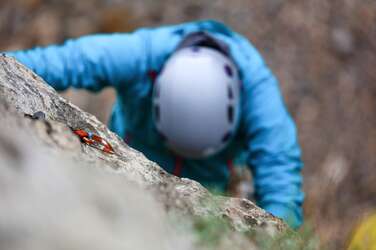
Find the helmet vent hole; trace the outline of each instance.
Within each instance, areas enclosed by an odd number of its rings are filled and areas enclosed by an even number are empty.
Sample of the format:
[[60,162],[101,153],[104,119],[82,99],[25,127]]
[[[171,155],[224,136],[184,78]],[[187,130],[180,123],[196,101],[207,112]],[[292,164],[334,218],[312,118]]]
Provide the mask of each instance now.
[[193,52],[199,52],[200,51],[200,47],[196,46],[193,46],[192,49]]
[[154,107],[155,117],[156,121],[159,122],[160,120],[160,110],[159,105],[155,105]]
[[233,92],[231,86],[228,86],[228,97],[231,101],[233,98]]
[[222,137],[222,141],[223,143],[227,142],[230,138],[231,136],[231,132],[230,131],[228,132]]
[[233,123],[234,117],[234,110],[233,106],[229,105],[228,108],[227,113],[228,117],[228,121],[231,123]]
[[234,76],[233,75],[233,71],[229,65],[227,63],[224,67],[226,74],[230,77]]

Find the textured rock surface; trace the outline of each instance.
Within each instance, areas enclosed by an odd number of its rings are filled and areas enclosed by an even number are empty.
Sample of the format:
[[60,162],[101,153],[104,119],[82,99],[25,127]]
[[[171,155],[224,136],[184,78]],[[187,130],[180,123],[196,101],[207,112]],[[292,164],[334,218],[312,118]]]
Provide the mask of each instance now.
[[[0,99],[0,110],[2,117],[0,126],[0,249],[14,250],[19,249],[41,250],[54,249],[139,249],[172,250],[176,249],[189,250],[194,248],[193,235],[181,228],[176,227],[168,217],[163,206],[154,199],[151,194],[146,192],[133,183],[116,174],[90,167],[91,161],[76,161],[74,155],[75,150],[81,150],[77,139],[70,136],[71,132],[60,123],[52,123],[52,130],[50,134],[46,134],[46,127],[44,123],[30,120],[9,111]],[[57,137],[51,139],[50,135],[69,138],[68,140],[59,140],[59,146],[54,146]],[[62,144],[68,147],[61,148]]]
[[[73,162],[96,169],[103,169],[122,177],[126,183],[123,188],[119,185],[115,186],[120,189],[114,197],[128,195],[130,191],[124,191],[132,182],[134,186],[140,187],[147,196],[153,196],[164,211],[179,215],[208,216],[227,218],[232,226],[239,231],[258,228],[272,234],[285,231],[287,227],[282,221],[266,212],[247,200],[215,196],[211,194],[197,182],[191,180],[178,178],[167,173],[156,164],[148,160],[140,153],[129,147],[116,135],[110,131],[94,117],[68,102],[61,97],[39,77],[11,58],[0,56],[0,109],[2,118],[0,131],[10,131],[5,133],[6,139],[1,141],[1,137],[4,133],[0,134],[0,148],[1,158],[5,159],[22,153],[28,157],[21,161],[35,161],[33,154],[38,150],[37,156],[42,154],[49,159],[58,159],[63,169],[62,156],[69,162]],[[111,143],[116,153],[112,155],[82,144],[72,132],[69,127],[89,130],[101,136]],[[33,114],[38,111],[46,113],[46,121],[26,119],[23,114]],[[17,135],[17,143],[12,143],[13,135]],[[95,182],[89,181],[88,185],[95,185]],[[41,166],[37,171],[45,171]],[[91,189],[87,185],[84,189]],[[156,213],[163,213],[156,209]],[[28,166],[23,162],[23,166]]]

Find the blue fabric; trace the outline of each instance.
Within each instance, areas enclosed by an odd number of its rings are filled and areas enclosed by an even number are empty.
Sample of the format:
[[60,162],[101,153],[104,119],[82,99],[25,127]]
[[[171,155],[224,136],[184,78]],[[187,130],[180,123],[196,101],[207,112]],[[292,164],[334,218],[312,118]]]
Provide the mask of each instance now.
[[33,70],[57,90],[63,90],[69,87],[82,88],[98,91],[107,86],[114,87],[118,93],[109,127],[123,138],[127,137],[131,146],[141,151],[149,158],[155,161],[168,171],[173,173],[176,157],[163,144],[163,140],[156,131],[151,116],[151,94],[153,82],[150,72],[158,72],[182,39],[188,34],[199,31],[205,31],[228,45],[234,60],[240,69],[242,84],[242,105],[240,126],[235,137],[228,147],[216,155],[200,160],[183,159],[182,176],[196,180],[206,186],[224,190],[229,179],[228,159],[244,159],[254,175],[255,196],[259,205],[275,215],[285,219],[294,229],[302,223],[302,205],[303,199],[301,170],[302,166],[300,149],[297,140],[297,134],[295,126],[285,107],[277,81],[257,51],[247,39],[217,21],[206,20],[176,25],[153,28],[145,28],[129,33],[91,35],[74,40],[69,40],[63,45],[8,53]]

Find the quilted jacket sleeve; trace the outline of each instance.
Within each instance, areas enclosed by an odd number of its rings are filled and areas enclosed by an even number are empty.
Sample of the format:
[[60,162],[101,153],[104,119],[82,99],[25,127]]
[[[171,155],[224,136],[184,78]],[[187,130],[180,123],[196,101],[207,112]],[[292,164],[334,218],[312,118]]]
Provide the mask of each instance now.
[[140,71],[144,68],[146,63],[145,34],[144,30],[127,34],[104,34],[87,36],[77,39],[67,40],[63,45],[54,45],[42,48],[38,47],[29,50],[9,52],[5,54],[14,57],[32,70],[46,81],[53,87],[58,90],[64,90],[69,87],[80,88],[97,91],[107,86],[124,87],[140,75]]
[[247,60],[244,61],[245,65],[243,65],[244,72],[243,119],[243,123],[247,140],[248,152],[248,164],[254,176],[254,182],[257,202],[262,208],[283,219],[291,226],[295,228],[299,227],[303,221],[302,212],[302,204],[304,197],[302,190],[302,179],[301,170],[303,165],[301,159],[301,151],[298,143],[296,127],[284,104],[280,89],[276,78],[265,64],[263,60],[255,48],[245,39],[242,38],[242,52],[246,54]]

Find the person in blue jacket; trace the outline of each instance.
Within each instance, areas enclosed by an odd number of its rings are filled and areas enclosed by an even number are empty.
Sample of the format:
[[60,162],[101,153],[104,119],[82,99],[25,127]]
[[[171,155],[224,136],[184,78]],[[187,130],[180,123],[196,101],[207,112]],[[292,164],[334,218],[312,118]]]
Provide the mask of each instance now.
[[176,175],[196,180],[205,186],[225,190],[229,180],[234,162],[245,164],[249,167],[253,175],[256,201],[262,208],[283,219],[294,229],[302,224],[302,205],[303,199],[301,170],[302,166],[301,153],[297,140],[296,127],[284,104],[277,80],[254,47],[247,39],[223,24],[212,20],[199,21],[155,28],[141,28],[132,33],[99,34],[66,41],[63,45],[55,45],[42,48],[38,47],[30,50],[9,52],[7,54],[14,57],[39,75],[57,90],[64,90],[71,87],[98,91],[106,87],[115,87],[117,97],[109,124],[110,128],[125,140],[128,144],[142,152],[150,159],[156,162],[167,171]]

